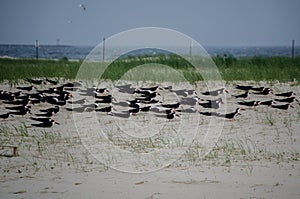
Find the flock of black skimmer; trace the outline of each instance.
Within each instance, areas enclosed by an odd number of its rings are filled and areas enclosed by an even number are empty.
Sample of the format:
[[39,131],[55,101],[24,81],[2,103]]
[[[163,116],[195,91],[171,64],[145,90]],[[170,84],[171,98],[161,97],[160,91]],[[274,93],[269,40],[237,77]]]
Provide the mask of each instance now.
[[[130,96],[130,100],[118,100],[110,89],[93,87],[85,87],[79,82],[72,82],[62,83],[49,79],[38,80],[30,79],[25,79],[31,86],[18,86],[12,91],[0,90],[0,103],[6,112],[0,114],[0,118],[4,121],[10,117],[23,117],[29,114],[32,127],[38,127],[47,128],[59,123],[53,118],[63,109],[68,112],[80,113],[93,111],[115,117],[124,118],[129,118],[141,113],[152,112],[155,117],[171,120],[183,114],[200,114],[209,117],[220,117],[232,120],[237,116],[241,114],[245,107],[254,108],[258,106],[267,106],[275,109],[286,110],[293,107],[293,103],[299,103],[295,93],[291,91],[280,93],[273,93],[273,89],[266,87],[255,87],[248,85],[235,85],[231,95],[225,88],[197,93],[195,90],[181,89],[173,89],[172,86],[165,87],[157,85],[149,87],[135,87],[130,84],[124,85],[116,85],[117,92]],[[224,102],[225,93],[228,93],[229,96],[238,100],[231,113],[223,113],[218,111]],[[176,96],[178,100],[171,103],[166,103],[162,98],[165,93],[171,93]],[[252,97],[259,96],[270,96],[272,99],[261,101],[248,98],[250,93]],[[47,104],[47,108],[39,109],[38,112],[32,113],[32,107],[41,104]],[[80,99],[72,99],[75,91],[79,94]],[[43,89],[46,85],[47,89]]]

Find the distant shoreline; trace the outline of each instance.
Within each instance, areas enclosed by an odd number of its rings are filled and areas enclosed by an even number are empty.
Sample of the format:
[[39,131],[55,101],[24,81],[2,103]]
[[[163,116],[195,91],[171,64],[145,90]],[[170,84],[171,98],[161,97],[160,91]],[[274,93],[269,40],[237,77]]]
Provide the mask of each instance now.
[[[291,46],[202,46],[208,54],[213,57],[218,56],[230,55],[237,58],[242,57],[267,56],[266,57],[280,56],[292,57],[292,50]],[[94,48],[94,46],[87,46],[65,45],[40,45],[38,49],[39,53],[39,58],[48,59],[56,59],[67,58],[70,60],[81,60],[85,59]],[[22,44],[0,44],[0,57],[27,58],[36,58],[36,49],[34,45]],[[118,48],[110,49],[107,46],[105,55],[118,55]],[[300,56],[300,46],[295,46],[295,56]],[[180,47],[182,50],[182,54],[189,54],[188,47]],[[119,49],[122,53],[128,47],[120,47]]]

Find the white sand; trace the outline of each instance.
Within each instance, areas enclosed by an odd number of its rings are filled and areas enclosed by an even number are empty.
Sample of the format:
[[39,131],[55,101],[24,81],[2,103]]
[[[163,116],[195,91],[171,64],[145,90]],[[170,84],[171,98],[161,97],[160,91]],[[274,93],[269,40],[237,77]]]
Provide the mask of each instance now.
[[[95,141],[94,145],[80,141],[80,137],[74,127],[73,114],[63,109],[55,117],[61,124],[45,130],[38,128],[31,128],[29,116],[10,118],[6,121],[0,121],[1,125],[0,140],[2,145],[18,145],[19,156],[11,158],[0,156],[1,173],[0,180],[0,198],[300,198],[300,192],[300,166],[299,161],[300,141],[300,106],[294,102],[294,107],[286,111],[260,106],[256,110],[248,108],[232,122],[221,118],[214,118],[212,122],[209,117],[202,116],[194,121],[186,115],[182,114],[174,121],[168,122],[162,118],[156,118],[158,123],[163,123],[172,127],[179,125],[185,126],[189,124],[190,128],[179,132],[188,135],[199,122],[200,133],[197,138],[199,144],[193,144],[190,149],[180,158],[175,157],[187,147],[188,140],[171,137],[158,140],[153,146],[162,146],[159,142],[174,140],[171,144],[175,162],[169,166],[159,169],[173,157],[165,155],[158,162],[153,155],[139,161],[130,159],[122,159],[120,153],[110,155],[106,150],[104,159],[106,166],[100,163],[88,152],[102,153],[96,149],[101,140],[96,140],[98,133],[94,134],[95,139],[89,139],[85,141]],[[222,134],[209,155],[204,158],[199,157],[204,151],[200,149],[206,130],[210,124],[219,124],[222,128]],[[82,125],[77,124],[79,131],[94,127],[100,124],[105,124],[105,130],[116,128],[111,123],[112,116],[108,116],[102,113],[97,113],[95,121],[93,113],[85,113],[79,116],[82,120]],[[145,152],[157,149],[138,145],[139,142],[133,142],[123,137],[119,139],[113,134],[110,139],[124,150],[131,150],[135,153]],[[293,90],[299,97],[300,93],[300,85],[275,83],[272,87],[268,82],[237,82],[243,84],[270,86],[277,92],[281,92]],[[149,120],[138,114],[131,123],[119,118],[117,124],[130,129],[139,128],[131,125]],[[227,106],[217,112],[232,111],[237,107],[237,100],[227,94]],[[146,173],[136,174],[118,171],[109,167],[122,169],[120,170],[153,171]],[[11,126],[22,126],[23,121],[27,127],[28,135],[25,130],[16,132]],[[225,86],[233,94],[243,93],[235,89],[231,83]],[[259,97],[250,94],[250,99],[269,100],[275,96]],[[32,112],[37,113],[39,109],[51,106],[38,105],[33,108]],[[0,89],[9,89],[9,85],[3,84]],[[4,105],[0,104],[1,112],[5,112]],[[206,89],[202,86],[198,86],[201,91]],[[209,139],[216,139],[211,133]],[[161,165],[162,159],[167,161]],[[123,165],[118,162],[126,161]]]

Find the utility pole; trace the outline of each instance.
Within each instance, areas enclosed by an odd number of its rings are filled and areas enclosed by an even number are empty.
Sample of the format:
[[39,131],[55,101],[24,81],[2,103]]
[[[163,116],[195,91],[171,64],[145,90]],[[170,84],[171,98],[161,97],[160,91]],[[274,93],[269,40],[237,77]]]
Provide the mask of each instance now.
[[60,39],[58,37],[56,40],[56,45],[59,46],[60,44]]
[[190,60],[192,59],[192,41],[190,40],[189,54]]
[[295,43],[293,39],[292,41],[292,58],[294,58],[294,43]]
[[37,40],[35,41],[36,55],[36,59],[38,59],[38,52],[39,44],[39,40]]
[[103,39],[103,49],[102,56],[103,54],[102,59],[103,63],[105,60],[105,36]]

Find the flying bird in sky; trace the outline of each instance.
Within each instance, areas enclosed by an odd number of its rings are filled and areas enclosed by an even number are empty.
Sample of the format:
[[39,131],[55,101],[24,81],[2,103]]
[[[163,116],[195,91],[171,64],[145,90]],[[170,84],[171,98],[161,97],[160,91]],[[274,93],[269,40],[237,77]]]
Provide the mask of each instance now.
[[86,6],[83,4],[79,4],[79,8],[80,7],[85,11],[86,10]]

